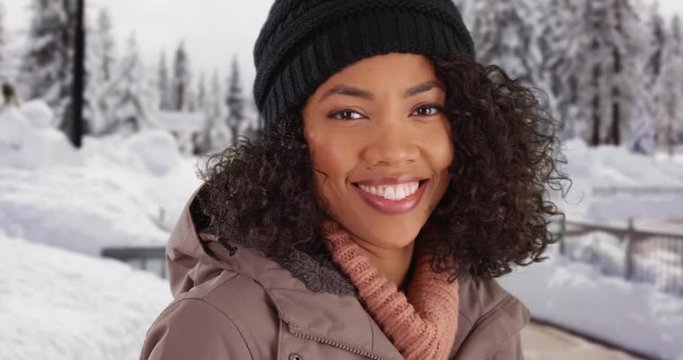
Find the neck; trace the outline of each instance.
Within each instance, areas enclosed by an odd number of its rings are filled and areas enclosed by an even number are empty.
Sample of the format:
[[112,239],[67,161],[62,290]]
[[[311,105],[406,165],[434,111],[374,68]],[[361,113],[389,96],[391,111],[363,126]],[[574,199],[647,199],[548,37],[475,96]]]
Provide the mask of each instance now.
[[378,247],[351,236],[351,238],[357,245],[370,262],[378,271],[384,275],[399,288],[401,288],[405,280],[410,267],[413,255],[415,241],[411,242],[408,246],[401,248],[388,249]]

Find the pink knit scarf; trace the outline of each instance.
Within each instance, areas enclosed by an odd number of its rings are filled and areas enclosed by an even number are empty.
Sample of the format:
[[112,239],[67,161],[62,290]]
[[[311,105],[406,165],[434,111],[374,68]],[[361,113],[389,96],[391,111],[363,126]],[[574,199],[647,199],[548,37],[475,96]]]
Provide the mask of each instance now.
[[383,274],[374,267],[345,230],[338,223],[328,220],[323,223],[323,232],[328,241],[328,248],[334,260],[357,288],[366,308],[394,345],[407,360],[420,359],[432,359],[436,360],[447,359],[452,348],[457,328],[458,312],[458,282],[448,283],[446,274],[438,274],[431,270],[430,257],[426,255],[417,255],[413,269],[412,279],[408,285],[407,297]]

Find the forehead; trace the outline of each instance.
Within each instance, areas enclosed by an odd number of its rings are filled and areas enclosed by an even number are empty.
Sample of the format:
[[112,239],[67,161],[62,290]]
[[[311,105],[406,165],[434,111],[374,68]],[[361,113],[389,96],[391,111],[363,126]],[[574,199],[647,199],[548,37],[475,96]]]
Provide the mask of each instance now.
[[421,83],[438,80],[435,74],[432,62],[425,56],[416,54],[400,53],[383,54],[364,59],[348,66],[336,73],[319,86],[313,95],[313,99],[320,99],[329,90],[338,86],[349,86],[361,88],[371,92],[379,93],[392,90],[401,91]]

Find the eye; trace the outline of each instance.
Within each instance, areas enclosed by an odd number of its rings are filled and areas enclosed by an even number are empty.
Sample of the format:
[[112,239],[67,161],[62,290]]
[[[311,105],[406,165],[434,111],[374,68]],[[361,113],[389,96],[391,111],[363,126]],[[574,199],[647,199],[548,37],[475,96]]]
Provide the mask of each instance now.
[[431,104],[427,105],[423,105],[414,110],[411,116],[428,116],[426,117],[438,115],[442,113],[444,108],[440,105],[434,104]]
[[356,120],[364,118],[365,117],[356,111],[347,109],[346,110],[336,111],[338,112],[333,112],[328,115],[329,118],[335,120],[342,120],[346,121],[351,120]]

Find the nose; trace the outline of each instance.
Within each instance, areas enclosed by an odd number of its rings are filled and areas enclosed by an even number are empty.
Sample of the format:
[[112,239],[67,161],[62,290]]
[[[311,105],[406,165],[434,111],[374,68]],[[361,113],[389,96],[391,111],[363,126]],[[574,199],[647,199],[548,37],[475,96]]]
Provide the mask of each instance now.
[[370,166],[399,166],[409,164],[416,161],[419,156],[419,148],[416,139],[415,129],[407,119],[396,118],[388,121],[379,121],[369,132],[365,149],[363,153],[364,159]]

